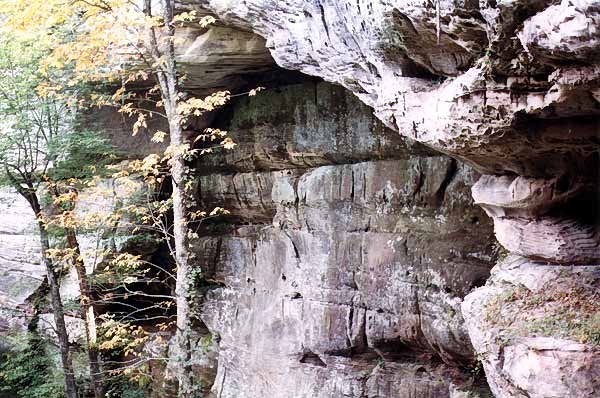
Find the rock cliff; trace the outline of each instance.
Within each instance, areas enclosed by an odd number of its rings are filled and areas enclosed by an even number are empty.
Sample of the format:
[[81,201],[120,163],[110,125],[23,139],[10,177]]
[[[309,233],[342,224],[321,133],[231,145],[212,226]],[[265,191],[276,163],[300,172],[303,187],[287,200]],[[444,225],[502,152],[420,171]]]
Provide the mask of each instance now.
[[42,284],[45,276],[45,268],[41,263],[35,217],[31,211],[26,200],[22,198],[13,190],[3,189],[0,193],[0,327],[0,334],[13,328],[22,329],[26,328],[26,320],[21,316],[31,313],[32,307],[28,300]]
[[[197,331],[213,333],[210,355],[199,359],[195,370],[207,375],[215,398],[355,397],[551,398],[600,396],[600,218],[599,210],[600,94],[600,1],[490,0],[470,1],[352,0],[178,0],[176,6],[217,16],[215,28],[180,30],[178,58],[188,75],[188,88],[198,93],[224,88],[236,90],[265,84],[269,88],[255,97],[237,99],[202,123],[228,130],[238,145],[235,151],[210,155],[196,164],[196,201],[203,209],[221,205],[231,211],[229,218],[207,225],[194,247],[197,263],[213,285],[198,308],[204,323]],[[28,229],[14,226],[19,209],[0,196],[0,244],[0,306],[21,308],[40,282],[22,279],[18,274],[40,275]],[[161,148],[128,136],[127,123],[106,111],[89,116],[88,124],[106,130],[113,143],[133,157]],[[0,316],[0,328],[9,325],[10,316]],[[485,374],[476,371],[480,360]]]
[[406,139],[381,124],[367,107],[345,90],[325,83],[307,83],[288,86],[234,103],[225,123],[240,147],[224,156],[206,160],[202,165],[220,164],[224,170],[198,177],[197,200],[205,208],[225,203],[232,214],[233,232],[204,239],[197,249],[200,262],[223,287],[210,292],[202,311],[204,321],[219,340],[218,374],[212,392],[221,397],[287,397],[382,396],[455,397],[462,390],[479,388],[462,369],[474,365],[475,356],[465,328],[460,305],[465,294],[486,281],[496,252],[490,219],[473,204],[469,190],[478,176],[471,168]]
[[[600,257],[598,210],[598,187],[600,119],[599,41],[600,3],[593,1],[531,1],[429,2],[378,0],[271,0],[181,0],[179,5],[216,14],[225,24],[252,31],[266,39],[266,45],[279,66],[322,78],[345,87],[374,110],[378,118],[392,130],[464,162],[484,174],[473,188],[473,198],[493,220],[497,239],[510,255],[496,266],[488,283],[466,297],[462,308],[471,340],[482,362],[491,387],[496,397],[529,397],[598,396],[599,390],[597,277]],[[285,215],[288,228],[318,232],[309,219],[313,208],[335,208],[330,200],[356,202],[357,196],[343,192],[368,188],[345,181],[369,172],[356,165],[349,170],[334,168],[303,175],[284,189],[286,196],[272,200],[293,202],[299,216]],[[456,359],[439,340],[426,338],[426,345],[446,360]],[[306,238],[288,232],[301,261]],[[339,231],[322,211],[316,216],[328,231]],[[396,334],[416,345],[424,344],[419,335]],[[404,167],[394,166],[390,182],[403,176]],[[327,188],[332,180],[341,187],[335,194]],[[347,268],[344,257],[335,263],[338,270]],[[271,174],[256,182],[268,184],[274,178]],[[391,230],[393,238],[405,238],[400,231]],[[368,204],[377,204],[377,195],[369,195]],[[268,197],[262,196],[261,208],[267,208]],[[277,205],[276,220],[286,206]],[[326,349],[314,349],[311,355],[321,355]],[[309,243],[311,256],[320,252]],[[391,292],[387,286],[379,293],[385,296]],[[237,187],[233,179],[222,185]],[[237,176],[242,187],[250,184]],[[260,378],[266,387],[273,383]],[[397,280],[397,274],[384,280]],[[403,323],[411,318],[402,315]]]

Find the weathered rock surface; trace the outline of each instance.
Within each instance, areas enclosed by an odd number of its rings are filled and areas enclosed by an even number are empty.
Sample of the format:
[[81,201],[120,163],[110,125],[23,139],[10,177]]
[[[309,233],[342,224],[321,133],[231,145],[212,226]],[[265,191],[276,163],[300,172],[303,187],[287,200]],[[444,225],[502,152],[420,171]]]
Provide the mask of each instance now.
[[548,7],[525,21],[522,29],[518,32],[518,36],[523,46],[533,57],[552,64],[560,64],[566,62],[580,61],[585,63],[596,62],[600,61],[600,4],[594,1],[564,1]]
[[[600,88],[598,51],[599,7],[598,1],[537,1],[425,2],[382,0],[294,0],[274,1],[187,0],[178,2],[183,6],[200,8],[215,13],[226,23],[250,30],[264,37],[274,59],[282,67],[292,69],[342,85],[371,107],[383,122],[403,135],[465,161],[487,175],[474,191],[475,198],[493,218],[498,241],[509,251],[530,261],[547,263],[557,267],[600,264],[600,241],[598,213],[598,179],[600,167]],[[566,391],[547,383],[542,373],[531,373],[527,383],[519,383],[519,392],[502,386],[506,377],[500,366],[486,366],[487,375],[498,397],[526,396],[553,397]],[[574,386],[594,374],[560,366],[551,375],[568,386]],[[546,344],[530,333],[527,345],[544,347],[549,356],[563,357],[561,344]],[[479,310],[468,311],[469,322],[488,329]],[[493,363],[492,354],[474,337],[475,348],[485,360]],[[511,360],[515,369],[527,364],[527,357],[516,353]],[[594,356],[580,357],[582,367],[594,368]],[[569,387],[574,394],[598,394],[586,388]],[[585,296],[586,304],[598,309],[591,297]],[[526,315],[531,308],[520,308]]]
[[[275,65],[263,38],[246,30],[216,24],[202,30],[196,23],[192,26],[178,27],[176,34],[176,56],[178,64],[185,77],[185,89],[200,97],[212,94],[215,90],[228,90],[234,93],[241,87],[245,87],[257,75],[272,71]],[[130,117],[114,108],[105,107],[100,109],[95,109],[80,116],[81,124],[92,130],[102,131],[117,151],[117,155],[126,158],[142,158],[150,154],[164,151],[168,145],[165,141],[161,143],[150,140],[157,130],[168,131],[168,125],[163,117],[154,117],[147,120],[147,127],[141,127],[135,137],[131,131],[137,117]],[[206,113],[194,124],[199,124],[202,130],[212,118],[212,113]],[[147,103],[140,103],[142,107],[152,107]]]
[[211,26],[206,29],[187,27],[179,29],[177,33],[176,50],[177,61],[187,74],[186,88],[205,92],[210,89],[234,89],[245,84],[247,77],[254,74],[267,71],[273,68],[274,62],[269,52],[265,47],[265,42],[263,38],[250,32],[224,26]]
[[241,146],[233,153],[209,159],[203,164],[222,163],[222,173],[205,174],[197,179],[198,202],[203,209],[221,205],[231,211],[232,221],[250,225],[235,227],[232,233],[204,239],[196,244],[200,266],[224,287],[211,292],[203,308],[203,320],[219,340],[219,368],[213,392],[221,397],[252,397],[411,396],[454,396],[472,384],[461,370],[447,365],[470,365],[474,357],[460,311],[461,298],[486,280],[494,255],[491,225],[483,213],[473,205],[468,188],[478,176],[469,167],[405,141],[373,119],[372,112],[342,89],[324,83],[305,83],[237,102],[226,125]]
[[[73,316],[65,315],[65,324],[70,344],[85,344],[85,325],[82,318]],[[38,331],[43,335],[55,342],[57,341],[56,331],[54,316],[52,313],[44,313],[39,315]]]
[[[197,193],[201,207],[224,206],[232,210],[232,230],[197,242],[199,264],[222,287],[211,292],[204,304],[206,324],[219,338],[219,366],[214,392],[223,397],[308,397],[467,396],[465,373],[449,366],[465,365],[477,355],[483,362],[489,384],[497,397],[593,397],[598,395],[598,266],[600,262],[599,199],[600,115],[599,2],[595,1],[501,0],[420,2],[409,0],[179,0],[178,6],[216,14],[221,20],[209,30],[180,29],[178,55],[189,75],[189,87],[198,91],[241,87],[250,81],[240,74],[269,72],[272,63],[341,85],[373,109],[377,118],[344,91],[322,84],[284,88],[280,92],[235,102],[230,115],[218,115],[214,125],[231,130],[240,146],[236,151],[213,157],[198,166]],[[509,253],[487,284],[468,294],[475,287],[483,285],[494,257],[490,220],[472,204],[470,189],[478,173],[485,173],[473,189],[473,198],[493,220],[496,237]],[[102,117],[113,132],[112,140],[136,155],[160,148],[129,139],[127,122]],[[425,147],[449,154],[467,165],[440,155]]]
[[[204,160],[203,165],[198,171],[205,174],[219,171],[251,172],[255,170],[275,170],[314,167],[324,165],[394,158],[406,158],[409,152],[417,154],[435,154],[437,153],[409,139],[405,139],[379,122],[374,115],[365,114],[364,106],[345,90],[325,84],[314,84],[306,87],[273,88],[278,93],[276,102],[273,96],[258,96],[239,100],[236,104],[236,110],[230,117],[231,133],[235,134],[237,146],[235,151],[221,153]],[[220,116],[221,119],[230,115],[226,109],[226,114]]]
[[483,363],[490,385],[496,396],[505,397],[596,397],[600,388],[600,321],[597,304],[600,292],[600,265],[567,267],[538,263],[512,255],[495,267],[487,284],[467,296],[462,306],[470,336],[477,350],[483,354]]
[[[585,177],[571,180],[565,177],[550,179],[537,179],[509,176],[498,177],[492,176],[483,176],[472,189],[475,202],[483,207],[490,216],[494,218],[496,236],[500,243],[511,252],[536,260],[542,260],[562,264],[592,264],[600,260],[600,232],[595,213],[597,186]],[[582,207],[575,212],[569,208],[571,201]],[[578,199],[586,196],[591,197],[583,201]]]
[[14,191],[3,188],[0,192],[0,326],[0,332],[13,327],[26,328],[26,319],[22,318],[24,314],[29,313],[31,309],[26,300],[39,288],[45,277],[45,269],[40,260],[40,248],[35,217],[26,200]]
[[565,177],[550,179],[540,179],[509,176],[484,176],[473,186],[473,197],[494,220],[496,236],[501,244],[513,254],[494,268],[492,276],[486,285],[467,296],[462,306],[472,341],[477,351],[481,353],[490,385],[498,397],[533,397],[598,396],[600,367],[599,356],[600,309],[598,302],[600,267],[600,240],[597,215],[597,186],[589,181],[589,176]]
[[[150,387],[146,391],[147,398],[161,398],[175,396],[177,379],[175,359],[179,355],[175,342],[174,331],[163,331],[150,333],[149,338],[144,344],[143,351],[148,358],[169,358],[169,360],[149,361],[147,373],[151,375]],[[193,330],[191,340],[191,358],[197,391],[204,396],[208,395],[216,377],[217,366],[218,344],[204,327],[201,331]]]
[[[511,172],[529,175],[547,176],[566,168],[589,172],[598,150],[595,125],[575,129],[571,120],[571,135],[565,136],[556,131],[555,123],[533,123],[529,120],[600,114],[600,109],[592,94],[599,88],[595,72],[588,76],[587,83],[565,87],[556,80],[558,73],[549,74],[556,68],[547,66],[544,73],[530,72],[545,59],[522,59],[528,54],[519,42],[506,46],[503,38],[515,36],[524,22],[549,6],[549,2],[515,2],[463,3],[439,2],[439,24],[434,4],[405,1],[378,0],[374,1],[263,1],[185,0],[182,5],[208,8],[230,24],[250,29],[264,37],[275,61],[284,68],[293,69],[343,85],[374,109],[383,122],[407,136],[468,161],[482,171],[493,173]],[[577,51],[575,46],[593,45],[595,24],[591,24],[574,30],[559,43],[569,55]],[[578,63],[567,62],[563,69],[567,71],[581,67]],[[570,7],[580,14],[585,13],[585,7]],[[484,48],[492,46],[494,51],[484,57]],[[511,70],[504,71],[497,66],[512,64]],[[590,2],[590,13],[595,10],[594,2]],[[438,44],[437,26],[441,30]]]

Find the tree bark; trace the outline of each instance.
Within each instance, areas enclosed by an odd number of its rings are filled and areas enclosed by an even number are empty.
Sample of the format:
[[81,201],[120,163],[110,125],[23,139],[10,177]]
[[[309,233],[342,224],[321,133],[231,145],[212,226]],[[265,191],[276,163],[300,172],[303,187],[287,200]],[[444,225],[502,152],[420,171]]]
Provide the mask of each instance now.
[[[186,165],[182,151],[176,150],[171,165],[171,170],[173,190],[172,194],[173,208],[173,230],[175,250],[175,259],[177,267],[175,292],[177,309],[177,327],[176,331],[178,394],[179,398],[192,398],[194,388],[191,361],[191,347],[190,336],[191,332],[190,289],[191,283],[189,257],[188,231],[186,219],[185,191],[186,179]],[[169,108],[168,108],[170,144],[180,149],[186,144],[177,107],[178,101],[177,73],[173,40],[168,40],[165,52],[166,58],[166,80]],[[165,23],[168,33],[168,38],[174,38],[175,34],[173,23],[173,3],[169,0],[165,0]]]
[[98,351],[96,345],[96,326],[94,310],[92,303],[89,284],[84,262],[83,262],[79,245],[75,232],[71,228],[66,228],[67,243],[69,248],[74,250],[75,256],[74,264],[77,274],[80,291],[80,302],[84,315],[87,346],[87,351],[90,369],[90,377],[95,398],[102,398],[104,395],[104,389],[100,378],[101,370]]
[[[175,29],[173,22],[173,1],[165,0],[164,5],[164,22],[166,37],[160,37],[165,43],[159,44],[156,32],[153,28],[149,30],[148,50],[155,59],[160,59],[164,57],[165,62],[163,67],[158,67],[155,74],[158,81],[169,126],[169,134],[170,144],[175,150],[170,163],[173,190],[172,194],[173,210],[173,227],[174,249],[173,257],[176,264],[176,281],[175,290],[177,313],[175,347],[175,363],[179,398],[192,398],[194,394],[194,386],[191,362],[191,346],[190,275],[188,232],[185,201],[186,169],[185,159],[182,149],[186,143],[181,124],[181,117],[178,111],[179,92],[178,87],[174,43]],[[152,16],[152,0],[144,0],[144,14]]]
[[[73,265],[76,271],[80,293],[80,304],[82,308],[86,335],[88,360],[90,369],[90,377],[94,398],[102,398],[104,395],[104,389],[100,378],[101,374],[101,369],[98,350],[96,346],[97,332],[94,309],[92,302],[90,285],[85,267],[76,233],[74,229],[65,227],[65,232],[67,240],[67,248],[73,250],[74,254],[74,258]],[[58,198],[60,194],[56,186],[52,186],[51,190],[54,196]],[[71,204],[74,208],[77,197],[77,192],[73,190],[74,194],[71,198],[73,201]]]
[[[179,386],[178,394],[179,398],[190,398],[193,390],[190,336],[191,322],[189,296],[190,298],[190,276],[189,249],[187,235],[185,196],[184,188],[185,182],[185,163],[182,156],[177,156],[173,161],[171,169],[173,184],[172,198],[173,202],[173,232],[175,244],[175,257],[177,266],[175,291],[177,310],[177,321],[176,340],[178,361],[177,374]],[[170,124],[171,144],[182,145],[182,131],[180,126]]]
[[61,359],[65,380],[65,390],[67,398],[77,398],[77,390],[69,344],[64,315],[64,310],[60,295],[59,283],[51,261],[46,252],[50,249],[49,238],[38,198],[35,192],[24,191],[19,188],[19,193],[27,199],[38,220],[38,224],[41,246],[41,253],[42,261],[46,269],[48,282],[50,289],[50,297],[55,323],[55,327],[61,355]]

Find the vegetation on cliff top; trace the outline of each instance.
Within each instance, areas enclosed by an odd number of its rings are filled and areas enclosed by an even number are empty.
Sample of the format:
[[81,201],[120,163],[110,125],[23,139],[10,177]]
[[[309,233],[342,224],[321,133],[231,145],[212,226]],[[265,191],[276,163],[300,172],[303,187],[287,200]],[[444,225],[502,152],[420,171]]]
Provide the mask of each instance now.
[[503,332],[497,338],[515,341],[519,338],[534,337],[540,336],[567,339],[586,344],[600,345],[600,311],[596,303],[600,300],[600,292],[597,279],[583,276],[575,282],[569,278],[559,278],[546,284],[541,290],[532,291],[523,286],[516,286],[505,290],[488,301],[486,305],[486,321]]

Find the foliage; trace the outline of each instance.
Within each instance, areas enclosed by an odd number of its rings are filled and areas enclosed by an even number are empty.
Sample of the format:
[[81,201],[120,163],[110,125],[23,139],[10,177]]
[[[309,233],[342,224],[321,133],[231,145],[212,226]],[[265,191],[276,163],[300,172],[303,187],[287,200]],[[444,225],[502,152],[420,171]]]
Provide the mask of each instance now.
[[586,344],[600,345],[600,312],[596,303],[600,298],[598,287],[598,281],[586,281],[586,277],[580,276],[581,280],[575,280],[567,275],[563,275],[535,292],[521,286],[512,287],[489,299],[486,304],[486,322],[504,330],[498,339],[509,340],[513,338],[543,336],[567,339]]
[[45,101],[38,96],[36,88],[41,82],[41,77],[37,69],[42,58],[48,50],[41,45],[33,38],[23,38],[15,36],[4,30],[0,30],[0,105],[1,127],[4,133],[0,135],[0,162],[5,184],[11,176],[10,182],[15,186],[15,177],[23,183],[25,179],[34,184],[41,181],[39,174],[46,170],[50,161],[45,155],[48,140],[52,139],[54,131],[60,129],[60,123],[57,119],[57,115],[61,112],[61,107],[56,103]]
[[56,136],[48,145],[49,154],[53,161],[52,167],[49,171],[50,180],[55,181],[70,179],[77,179],[80,184],[82,180],[91,178],[95,176],[105,174],[105,167],[112,163],[115,157],[114,153],[114,149],[106,138],[94,131],[86,131],[72,130],[67,133]]
[[[200,17],[193,11],[175,15],[171,24],[166,24],[163,17],[149,12],[139,1],[123,0],[92,0],[65,2],[61,0],[4,0],[0,5],[0,12],[6,16],[8,26],[16,32],[53,32],[46,41],[53,51],[43,58],[41,71],[44,75],[55,69],[70,69],[69,78],[61,82],[43,82],[38,85],[38,89],[44,96],[62,99],[68,99],[67,103],[91,106],[115,106],[121,113],[138,118],[133,127],[134,136],[142,128],[147,128],[147,121],[152,117],[176,118],[184,126],[193,118],[224,105],[231,98],[228,91],[220,91],[203,98],[193,97],[178,89],[171,93],[162,81],[169,76],[169,56],[167,48],[175,39],[171,32],[173,25],[194,24],[204,29],[216,20],[211,16]],[[90,88],[90,83],[105,84],[109,82],[122,86],[111,94],[97,90],[73,92],[71,88],[83,82]],[[235,145],[230,138],[223,138],[218,145],[230,149]],[[133,83],[141,84],[148,88],[141,93],[130,88]],[[166,132],[156,131],[153,139],[158,142],[165,138]],[[183,147],[174,144],[169,150],[173,153],[184,151]],[[153,6],[168,7],[160,2],[147,2]],[[172,105],[168,100],[169,95],[178,103]],[[187,77],[179,75],[177,82],[183,82]],[[153,104],[155,109],[144,108],[144,104]],[[255,95],[260,88],[251,91],[248,95]]]
[[[41,59],[35,93],[41,102],[61,103],[72,112],[83,106],[115,107],[123,114],[134,119],[132,134],[148,129],[150,118],[161,117],[167,120],[169,132],[153,131],[152,142],[163,142],[168,134],[169,142],[164,153],[152,155],[117,171],[113,177],[117,183],[122,178],[129,180],[131,172],[142,174],[146,183],[153,189],[158,189],[171,176],[173,196],[168,200],[154,198],[150,194],[144,206],[130,204],[109,217],[94,216],[87,220],[79,219],[74,209],[78,194],[68,187],[58,187],[58,181],[75,177],[86,177],[96,171],[91,166],[73,174],[82,161],[95,161],[94,154],[100,144],[89,136],[79,137],[61,134],[61,140],[47,139],[42,149],[47,155],[45,164],[30,173],[38,175],[56,191],[55,205],[62,211],[46,223],[71,231],[86,229],[105,224],[103,228],[137,222],[132,232],[147,230],[162,234],[176,265],[176,277],[164,268],[160,269],[165,280],[174,281],[177,298],[177,346],[189,347],[190,312],[189,306],[191,278],[189,240],[199,237],[192,227],[209,218],[226,214],[226,210],[218,207],[209,212],[193,208],[191,197],[194,187],[191,171],[186,163],[195,157],[212,151],[217,148],[233,149],[235,144],[224,130],[210,129],[196,134],[198,138],[192,142],[184,131],[205,113],[223,106],[232,96],[226,91],[213,93],[203,98],[195,97],[181,88],[185,78],[177,69],[174,48],[176,43],[175,26],[192,24],[205,29],[215,18],[190,12],[173,15],[173,1],[91,0],[77,0],[66,2],[62,0],[4,0],[0,5],[0,12],[6,19],[6,25],[17,32],[45,32],[50,52]],[[134,255],[109,253],[104,275],[115,285],[106,298],[126,300],[131,294],[161,300],[155,305],[168,309],[175,301],[171,295],[149,294],[133,287],[140,283],[156,283],[156,277],[149,275],[142,265],[147,265],[146,259]],[[141,312],[134,308],[124,319],[104,319],[102,337],[108,339],[98,345],[105,350],[121,350],[124,356],[139,355],[137,347],[143,344],[145,337],[127,318]],[[188,397],[192,389],[189,353],[182,349],[182,360],[178,359],[179,396]],[[57,260],[82,263],[82,254],[72,247],[59,248],[48,253]],[[116,92],[103,92],[89,87],[115,84]],[[63,151],[70,148],[70,156],[54,154],[55,149]],[[127,373],[132,367],[126,366],[122,372]],[[246,94],[255,95],[259,88]],[[125,335],[134,340],[126,343]]]
[[0,391],[12,392],[23,398],[64,398],[63,382],[58,375],[52,371],[53,367],[50,359],[47,355],[45,349],[45,343],[42,338],[35,334],[31,333],[22,336],[15,336],[11,341],[12,352],[5,353],[0,355]]
[[142,386],[138,383],[125,376],[118,376],[112,378],[110,383],[106,392],[106,398],[147,398],[147,389]]
[[[110,161],[112,149],[107,140],[94,132],[73,129],[77,106],[68,104],[63,98],[43,96],[38,88],[45,84],[54,84],[65,79],[64,70],[57,73],[48,69],[44,75],[39,69],[45,58],[52,53],[47,42],[41,34],[17,35],[2,27],[0,34],[0,115],[2,120],[0,127],[3,132],[0,136],[0,165],[4,183],[9,182],[6,176],[10,173],[13,178],[12,184],[34,183],[34,188],[49,178],[58,180],[75,177],[82,178],[96,173],[100,167]],[[76,88],[70,88],[72,93],[76,93]]]
[[116,352],[121,353],[126,356],[136,353],[139,348],[148,340],[148,334],[140,327],[135,325],[130,322],[122,322],[115,320],[115,317],[111,315],[103,315],[100,329],[100,334],[102,337],[99,347],[101,350],[109,352],[113,354]]
[[[108,156],[111,150],[106,142],[94,134],[74,128],[75,117],[79,104],[62,95],[48,95],[43,88],[63,83],[72,71],[46,67],[44,62],[51,53],[50,40],[40,31],[18,35],[2,26],[0,32],[0,124],[0,163],[1,183],[9,184],[28,201],[38,220],[41,243],[45,250],[42,255],[51,289],[52,307],[56,320],[56,332],[61,350],[61,358],[67,395],[74,398],[77,394],[67,333],[64,323],[64,309],[60,299],[57,279],[52,260],[73,263],[78,270],[84,269],[81,279],[85,279],[85,272],[74,233],[73,208],[69,200],[54,202],[57,206],[45,210],[57,211],[58,215],[50,220],[42,210],[38,194],[42,185],[54,198],[61,198],[62,193],[58,187],[62,180],[92,175]],[[49,249],[49,236],[47,228],[56,225],[64,228],[69,246],[58,257],[55,249]],[[81,288],[81,305],[88,320],[87,294]],[[75,96],[79,94],[77,85],[68,83],[65,92]],[[70,188],[66,190],[67,196],[75,196],[75,189]],[[93,344],[88,344],[88,353],[92,359]],[[90,359],[90,370],[98,361]],[[84,280],[79,286],[87,286]],[[86,321],[86,332],[89,325]]]

